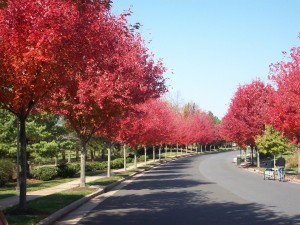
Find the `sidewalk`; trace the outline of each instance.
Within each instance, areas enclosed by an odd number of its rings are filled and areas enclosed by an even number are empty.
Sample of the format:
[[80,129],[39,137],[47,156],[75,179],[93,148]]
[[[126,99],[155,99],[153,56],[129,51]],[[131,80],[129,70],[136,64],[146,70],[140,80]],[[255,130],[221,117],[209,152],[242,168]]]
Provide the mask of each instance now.
[[[71,189],[75,187],[79,187],[80,181],[79,177],[78,179],[52,187],[43,189],[36,191],[31,192],[27,192],[27,201],[30,201],[34,199],[49,195],[63,191]],[[15,196],[6,198],[0,200],[0,210],[4,210],[5,209],[16,205],[19,204],[19,196]],[[106,173],[102,173],[96,176],[86,176],[86,183],[94,181],[98,179],[104,178],[106,177]],[[120,172],[124,172],[124,168],[120,169],[112,170],[112,174],[115,173]],[[138,163],[137,167],[140,167],[145,165],[144,161],[143,163]],[[127,170],[134,169],[134,166],[129,166],[131,167],[127,167]],[[147,165],[149,162],[149,164],[153,162],[153,160],[149,160],[148,162],[147,160]],[[159,161],[154,161],[157,162]]]

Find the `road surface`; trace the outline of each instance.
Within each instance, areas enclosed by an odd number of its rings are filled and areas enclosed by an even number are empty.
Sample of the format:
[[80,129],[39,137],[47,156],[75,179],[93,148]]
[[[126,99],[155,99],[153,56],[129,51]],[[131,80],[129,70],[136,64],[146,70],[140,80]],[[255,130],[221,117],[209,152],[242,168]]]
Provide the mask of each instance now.
[[[93,225],[97,224],[104,225],[202,225],[218,224],[222,225],[263,224],[300,224],[300,185],[291,183],[268,180],[264,181],[262,176],[237,167],[231,161],[238,152],[226,152],[217,154],[199,155],[180,159],[150,170],[132,181],[124,184],[115,191],[103,197],[96,199],[88,206],[83,207],[77,212],[80,216],[71,223],[71,219],[64,223],[68,224]],[[84,207],[91,210],[85,215]]]

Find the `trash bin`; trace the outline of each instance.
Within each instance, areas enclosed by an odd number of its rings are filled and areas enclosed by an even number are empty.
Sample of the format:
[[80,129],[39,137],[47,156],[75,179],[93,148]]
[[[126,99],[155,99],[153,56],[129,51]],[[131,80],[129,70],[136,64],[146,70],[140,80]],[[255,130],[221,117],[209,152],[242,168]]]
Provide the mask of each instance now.
[[240,165],[242,161],[241,157],[237,157],[237,165]]

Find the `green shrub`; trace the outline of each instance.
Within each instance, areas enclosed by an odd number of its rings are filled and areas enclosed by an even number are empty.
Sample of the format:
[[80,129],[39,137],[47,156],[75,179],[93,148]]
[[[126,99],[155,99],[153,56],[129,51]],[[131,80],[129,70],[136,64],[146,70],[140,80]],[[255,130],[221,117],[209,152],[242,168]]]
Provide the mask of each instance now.
[[289,156],[287,158],[287,162],[286,164],[287,168],[293,168],[298,166],[298,155],[297,150],[293,150]]
[[8,160],[4,159],[0,159],[0,186],[2,186],[6,184],[8,182],[12,180],[14,169],[14,164]]
[[133,158],[129,157],[127,157],[126,160],[127,163],[132,163],[133,162]]
[[75,176],[80,170],[80,165],[78,164],[67,164],[63,163],[65,164],[60,164],[58,167],[58,176],[62,178],[70,178],[75,177]]
[[59,172],[59,168],[58,167],[48,166],[44,166],[46,167],[41,167],[32,171],[31,174],[35,179],[46,181],[51,180],[57,177],[58,177]]
[[[137,162],[144,162],[145,160],[145,155],[140,155],[142,156],[139,156],[137,160],[139,161]],[[148,161],[149,157],[147,154],[147,159]]]
[[87,162],[86,165],[86,169],[87,173],[89,171],[95,172],[94,171],[102,170],[102,168],[100,164],[100,162]]
[[98,163],[99,169],[100,170],[106,170],[107,168],[107,161],[103,161],[103,162]]
[[124,167],[124,159],[122,158],[118,158],[112,161],[111,162],[111,168],[114,169],[119,169]]

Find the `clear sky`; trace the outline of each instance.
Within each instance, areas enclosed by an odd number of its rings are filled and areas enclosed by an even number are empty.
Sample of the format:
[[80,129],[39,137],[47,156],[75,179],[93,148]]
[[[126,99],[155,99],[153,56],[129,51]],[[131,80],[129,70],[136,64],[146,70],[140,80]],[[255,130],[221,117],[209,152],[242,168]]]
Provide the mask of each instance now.
[[211,111],[220,118],[225,115],[231,100],[239,84],[246,84],[258,78],[263,81],[268,82],[269,64],[283,60],[282,51],[289,51],[292,47],[300,46],[299,34],[300,30],[300,0],[113,0],[113,12],[117,14],[131,7],[133,13],[129,20],[133,24],[138,22],[143,25],[140,31],[145,40],[152,40],[148,46],[157,58],[162,58],[168,70],[166,77],[168,78],[169,94],[174,100],[178,94],[182,100],[181,103],[194,102],[206,111]]

